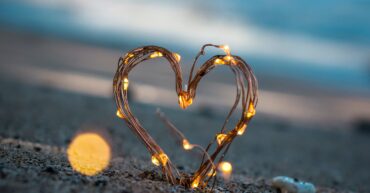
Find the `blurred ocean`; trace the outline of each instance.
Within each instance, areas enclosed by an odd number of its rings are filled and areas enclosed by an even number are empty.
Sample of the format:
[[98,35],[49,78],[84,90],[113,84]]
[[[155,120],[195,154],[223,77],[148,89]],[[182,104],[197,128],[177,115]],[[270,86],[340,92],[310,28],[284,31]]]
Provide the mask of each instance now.
[[237,0],[231,1],[194,0],[188,1],[159,1],[139,0],[135,1],[113,0],[106,1],[94,0],[67,0],[63,1],[39,0],[18,1],[4,0],[0,2],[0,25],[4,28],[9,27],[13,29],[41,34],[45,36],[55,36],[115,48],[128,49],[147,44],[155,44],[167,47],[182,54],[187,58],[192,58],[203,43],[229,44],[233,53],[244,57],[251,63],[257,74],[266,74],[271,76],[303,81],[320,87],[369,95],[370,89],[370,1],[358,0],[352,1],[338,0],[312,1],[308,0],[300,1],[287,0],[271,1],[266,0],[252,1]]

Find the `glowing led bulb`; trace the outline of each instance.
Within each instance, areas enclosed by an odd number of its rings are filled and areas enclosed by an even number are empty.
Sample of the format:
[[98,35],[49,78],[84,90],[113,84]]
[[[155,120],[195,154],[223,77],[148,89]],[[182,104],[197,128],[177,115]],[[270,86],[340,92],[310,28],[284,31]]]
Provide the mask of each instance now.
[[129,81],[128,78],[125,77],[123,80],[123,89],[126,90],[127,90],[129,85]]
[[181,56],[179,54],[175,53],[173,53],[174,56],[177,62],[180,62],[181,58]]
[[224,52],[228,55],[230,55],[230,49],[228,45],[223,45],[219,47],[224,50]]
[[246,113],[246,117],[249,118],[253,117],[255,114],[256,113],[253,103],[251,102],[249,106],[248,111]]
[[193,103],[191,102],[193,102],[191,97],[189,96],[187,92],[181,92],[179,95],[178,101],[181,108],[184,109],[185,109]]
[[223,58],[225,61],[230,61],[234,58],[232,56],[228,55]]
[[222,162],[220,163],[219,164],[218,169],[221,171],[224,176],[224,177],[229,176],[230,176],[230,175],[232,171],[232,167],[231,163],[227,162]]
[[224,56],[223,60],[228,62],[232,64],[236,64],[235,59],[230,55],[226,55],[228,56]]
[[154,165],[159,166],[162,164],[162,165],[166,165],[168,161],[168,157],[167,155],[163,153],[158,153],[160,154],[156,154],[152,155],[151,160]]
[[125,117],[120,110],[117,110],[116,114],[119,118],[124,119]]
[[150,56],[150,58],[162,57],[164,55],[160,52],[156,51],[157,52],[153,52]]
[[193,188],[197,188],[199,186],[200,180],[200,176],[197,176],[193,181],[191,184],[192,189]]
[[214,64],[217,65],[221,65],[226,64],[224,60],[218,58],[214,60]]
[[212,177],[216,175],[216,171],[212,168],[207,174],[207,176],[211,176],[209,177],[213,176]]
[[227,136],[228,135],[224,134],[220,133],[222,134],[218,134],[216,137],[218,145],[221,145],[223,143]]
[[126,59],[124,61],[125,64],[127,64],[129,59],[133,57],[135,55],[131,53],[126,55]]
[[126,53],[124,57],[127,58],[131,58],[135,55],[132,53]]
[[159,155],[159,156],[162,164],[165,165],[167,164],[168,160],[168,156],[166,154],[162,153]]
[[182,144],[183,142],[183,147],[185,150],[189,150],[193,149],[193,145],[189,143],[189,141],[185,139],[183,139]]
[[242,126],[238,128],[237,133],[237,135],[240,135],[238,136],[243,135],[243,133],[244,133],[247,126],[247,124],[243,124]]
[[152,155],[151,160],[154,165],[159,166],[160,166],[160,162],[157,157],[157,155]]

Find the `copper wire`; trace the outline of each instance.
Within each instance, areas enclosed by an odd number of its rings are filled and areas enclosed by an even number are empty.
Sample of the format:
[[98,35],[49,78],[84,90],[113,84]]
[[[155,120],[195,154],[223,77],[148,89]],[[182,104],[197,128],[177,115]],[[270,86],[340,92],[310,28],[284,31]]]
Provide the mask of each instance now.
[[[198,145],[193,145],[202,151],[203,157],[198,168],[193,175],[183,175],[174,167],[169,158],[166,163],[162,165],[162,171],[167,180],[172,184],[180,184],[190,188],[192,182],[199,179],[199,188],[206,188],[209,181],[215,178],[213,175],[207,175],[210,171],[215,172],[217,166],[222,160],[226,154],[231,144],[237,135],[238,131],[244,124],[248,125],[252,117],[246,116],[250,110],[256,108],[258,100],[258,87],[257,80],[250,66],[239,56],[231,55],[228,49],[226,55],[215,55],[202,64],[198,70],[194,73],[195,67],[199,57],[205,54],[205,48],[210,47],[222,48],[221,45],[205,44],[197,55],[191,68],[187,83],[187,87],[183,90],[183,83],[181,67],[173,52],[161,47],[155,46],[145,46],[129,51],[124,57],[119,59],[117,69],[113,83],[113,89],[118,111],[120,111],[127,125],[142,141],[151,155],[165,154],[163,150],[149,134],[132,112],[127,97],[128,87],[128,82],[125,83],[125,79],[128,80],[129,73],[136,65],[153,57],[162,57],[167,60],[174,73],[176,79],[175,84],[176,95],[185,97],[185,100],[192,100],[196,98],[196,91],[198,84],[206,74],[219,65],[214,61],[223,61],[231,70],[235,76],[236,92],[235,101],[228,114],[220,130],[220,134],[227,134],[221,145],[216,143],[216,135],[205,149]],[[238,106],[239,103],[241,106],[242,114],[235,127],[227,132],[226,126],[230,118]],[[158,114],[162,120],[175,135],[180,140],[187,139],[162,113],[158,112]],[[232,59],[228,61],[223,60],[227,56]],[[215,143],[214,151],[210,151]]]

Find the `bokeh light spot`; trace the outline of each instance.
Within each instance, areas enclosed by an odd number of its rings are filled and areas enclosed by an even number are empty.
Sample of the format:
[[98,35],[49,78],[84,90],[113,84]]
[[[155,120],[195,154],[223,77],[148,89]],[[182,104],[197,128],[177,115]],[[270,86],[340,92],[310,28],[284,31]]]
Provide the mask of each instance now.
[[224,161],[220,163],[219,162],[218,168],[221,172],[221,173],[225,180],[229,180],[230,178],[230,176],[232,172],[232,167],[231,163]]
[[108,165],[110,161],[111,156],[111,152],[110,147],[106,140],[99,135],[95,133],[84,133],[76,136],[70,144],[67,150],[68,159],[73,169],[85,175],[91,176],[95,175],[105,169]]

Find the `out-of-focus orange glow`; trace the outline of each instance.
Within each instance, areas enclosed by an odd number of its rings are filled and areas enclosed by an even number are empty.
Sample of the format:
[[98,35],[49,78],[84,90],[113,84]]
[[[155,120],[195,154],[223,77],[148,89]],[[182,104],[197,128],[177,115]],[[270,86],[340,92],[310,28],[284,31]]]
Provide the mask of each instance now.
[[225,161],[220,163],[219,162],[218,168],[220,172],[221,170],[222,175],[225,179],[229,179],[232,172],[232,167],[231,163]]
[[243,124],[242,126],[238,128],[237,133],[237,135],[240,135],[238,136],[243,135],[243,133],[244,133],[247,126],[247,124]]
[[153,52],[150,56],[150,58],[162,57],[164,55],[160,52]]
[[221,145],[227,136],[226,134],[219,134],[216,136],[217,142],[220,146]]
[[217,65],[221,65],[226,64],[224,60],[218,58],[214,60],[214,64]]
[[175,57],[177,62],[180,62],[181,58],[181,56],[177,53],[173,53],[174,57]]
[[119,118],[124,119],[125,117],[121,112],[120,110],[117,110],[116,114]]
[[179,95],[178,101],[181,108],[184,109],[185,109],[192,104],[193,101],[191,97],[190,98],[186,92],[181,92]]
[[246,117],[249,118],[253,117],[255,115],[256,111],[252,102],[251,102],[249,106],[248,111],[246,113]]
[[68,159],[73,169],[85,175],[91,176],[95,175],[105,169],[108,165],[110,161],[111,156],[111,152],[110,147],[106,141],[99,135],[95,133],[84,133],[75,137],[68,147],[67,152]]

